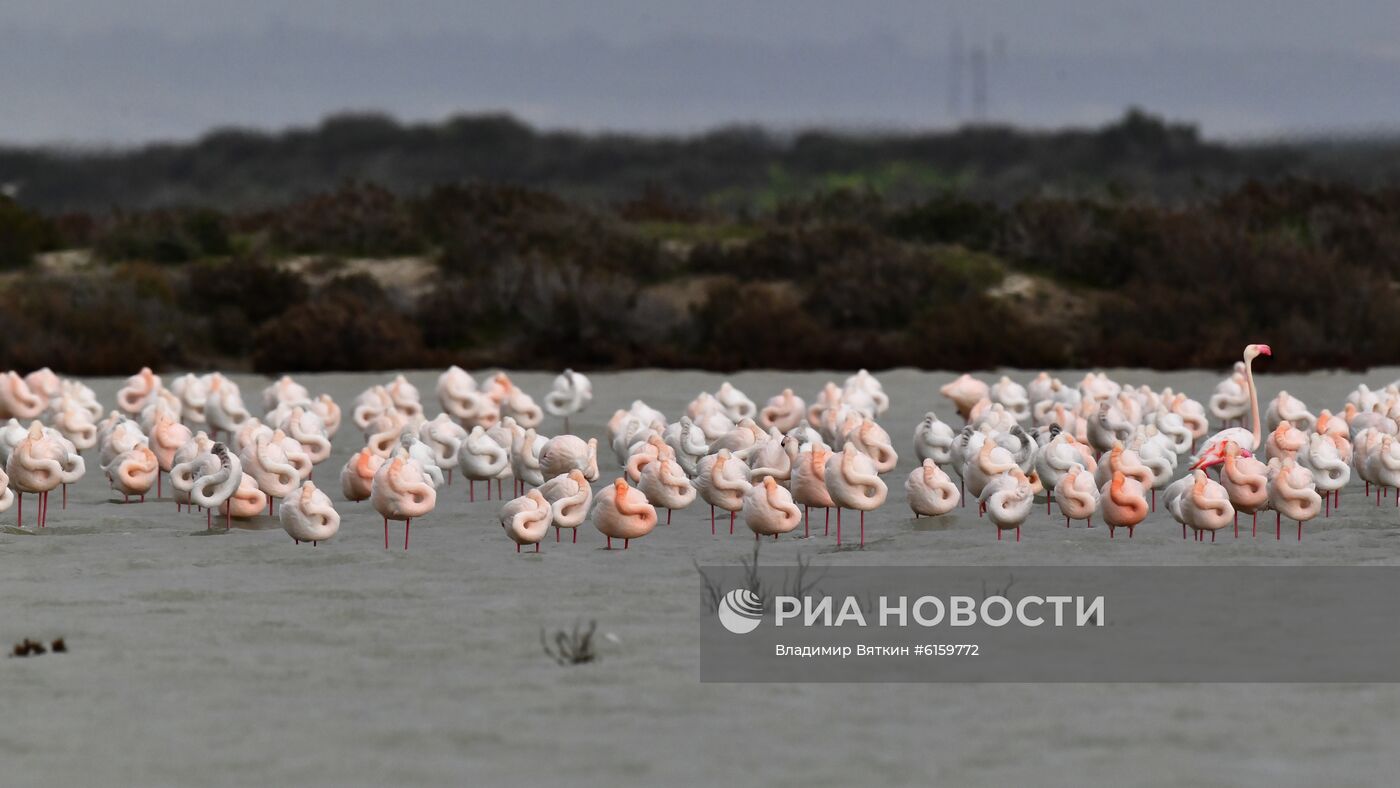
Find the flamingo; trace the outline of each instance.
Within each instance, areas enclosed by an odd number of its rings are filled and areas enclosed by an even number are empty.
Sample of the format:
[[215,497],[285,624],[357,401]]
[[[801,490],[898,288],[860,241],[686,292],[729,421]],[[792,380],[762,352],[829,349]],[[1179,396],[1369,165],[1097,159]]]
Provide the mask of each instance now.
[[385,461],[385,459],[368,448],[364,448],[350,457],[341,473],[342,492],[345,498],[353,503],[367,500],[371,497],[373,478]]
[[[158,413],[150,431],[149,444],[157,459],[159,472],[169,473],[172,469],[174,456],[177,450],[192,439],[193,435],[190,429],[163,410]],[[158,497],[162,494],[161,478],[158,472],[156,485]]]
[[48,493],[63,484],[75,482],[83,469],[80,463],[74,463],[72,452],[37,422],[33,422],[21,440],[7,458],[5,472],[18,497],[17,525],[22,528],[22,506],[24,493],[32,493],[39,497],[37,523],[41,528],[46,526]]
[[990,394],[990,388],[986,383],[967,374],[964,374],[940,388],[940,393],[952,401],[958,413],[965,419],[969,419],[973,406],[983,399],[988,399]]
[[1148,505],[1143,484],[1136,478],[1127,476],[1121,471],[1115,471],[1110,481],[1101,488],[1100,495],[1103,517],[1109,528],[1110,538],[1114,536],[1114,530],[1119,527],[1127,527],[1131,538],[1137,525],[1144,520],[1148,512]]
[[597,454],[598,443],[596,438],[590,438],[586,443],[576,435],[566,434],[551,438],[545,443],[540,451],[538,460],[541,473],[547,480],[568,473],[572,470],[579,470],[588,481],[596,481],[599,477]]
[[916,428],[914,435],[915,456],[921,461],[932,458],[938,465],[946,467],[951,461],[951,455],[955,434],[949,425],[941,421],[933,411],[928,411]]
[[999,541],[1004,530],[1016,529],[1016,541],[1020,541],[1020,531],[1032,508],[1035,491],[1030,481],[1018,466],[988,481],[983,490],[979,500],[989,519],[996,527]]
[[890,407],[890,400],[879,381],[865,369],[860,369],[857,373],[847,378],[843,386],[843,401],[856,407],[871,418],[883,415]]
[[552,390],[545,396],[545,409],[552,415],[563,418],[565,432],[569,432],[569,417],[583,411],[591,401],[593,396],[591,383],[587,377],[567,367],[554,381]]
[[514,384],[504,372],[499,372],[482,389],[487,396],[496,402],[502,417],[512,417],[522,428],[537,428],[543,419],[543,411],[526,392]]
[[1252,533],[1257,533],[1257,512],[1268,507],[1268,482],[1267,467],[1257,459],[1244,454],[1237,443],[1227,440],[1225,444],[1224,458],[1220,475],[1220,481],[1236,511],[1251,514],[1253,518]]
[[865,512],[879,508],[886,501],[887,487],[877,474],[874,461],[862,452],[851,448],[831,455],[826,462],[825,477],[828,489],[837,509],[837,546],[841,544],[841,509],[850,508],[860,511],[860,546],[864,545],[864,526]]
[[1276,539],[1281,538],[1281,520],[1284,515],[1297,522],[1297,539],[1301,541],[1303,523],[1316,517],[1322,511],[1322,500],[1314,486],[1313,474],[1310,470],[1297,464],[1292,458],[1275,460],[1270,463],[1274,471],[1268,487],[1269,503],[1276,512]]
[[119,455],[103,468],[112,489],[122,494],[127,499],[133,495],[139,495],[143,502],[146,495],[154,485],[160,469],[157,457],[153,451],[142,443]]
[[768,438],[754,446],[747,459],[750,469],[750,480],[756,484],[765,476],[773,476],[779,483],[788,481],[791,477],[793,459],[798,451],[798,440],[783,435],[774,427],[770,429]]
[[315,545],[334,536],[339,531],[340,517],[328,496],[308,480],[303,482],[298,494],[291,496],[284,501],[279,513],[280,522],[287,533],[297,543],[310,541]]
[[1198,539],[1202,539],[1208,530],[1214,542],[1216,532],[1228,526],[1234,521],[1235,511],[1223,486],[1207,476],[1203,470],[1194,470],[1191,476],[1187,476],[1172,486],[1187,482],[1172,514],[1196,533]]
[[989,387],[989,398],[993,403],[1002,405],[1005,410],[1012,415],[1017,422],[1023,425],[1029,424],[1032,416],[1030,400],[1027,389],[1006,376],[1002,376],[998,381]]
[[1241,427],[1227,428],[1208,438],[1192,461],[1191,470],[1204,469],[1223,463],[1225,459],[1225,446],[1227,442],[1234,442],[1245,455],[1261,446],[1261,415],[1259,409],[1257,392],[1252,370],[1253,360],[1261,355],[1271,356],[1271,348],[1265,344],[1250,344],[1245,347],[1243,354],[1246,386],[1250,401],[1250,411],[1253,423],[1251,431]]
[[117,406],[120,411],[129,417],[134,417],[139,415],[147,403],[161,388],[161,378],[148,367],[143,367],[137,374],[128,378],[123,387],[117,392],[116,399]]
[[[238,491],[245,476],[240,459],[222,443],[214,443],[210,453],[217,463],[213,468],[193,478],[189,486],[189,500],[196,505],[206,509],[206,526],[212,527],[211,511],[218,510],[225,514],[226,531],[230,529],[232,516],[228,503]],[[172,485],[176,481],[172,475]],[[284,528],[287,521],[283,519]]]
[[671,511],[686,508],[696,499],[697,491],[673,456],[666,456],[646,464],[640,475],[638,487],[652,505],[667,509],[667,524],[670,525]]
[[930,458],[923,461],[922,465],[912,470],[906,480],[905,489],[909,506],[916,516],[940,516],[946,514],[957,506],[960,496],[958,489],[949,476]]
[[742,509],[745,496],[751,487],[749,470],[745,463],[727,450],[722,450],[716,454],[707,456],[700,461],[694,483],[700,497],[711,505],[712,536],[715,532],[714,511],[716,506],[730,513],[730,532],[732,536],[735,513]]
[[540,544],[552,521],[552,511],[551,506],[539,489],[531,489],[523,495],[504,504],[499,515],[499,520],[508,537],[516,543],[516,551],[519,552],[522,545],[534,544],[535,552],[539,552]]
[[274,500],[287,497],[299,486],[303,478],[287,453],[287,438],[278,430],[271,435],[259,434],[252,445],[245,447],[240,457],[244,472],[253,477],[262,491],[268,495],[268,514],[273,515]]
[[279,427],[289,438],[297,443],[310,460],[313,466],[321,463],[328,459],[331,453],[332,445],[323,422],[315,412],[298,405],[292,409],[285,419],[281,421]]
[[781,393],[769,399],[764,408],[760,411],[756,420],[761,427],[768,429],[776,429],[781,432],[786,433],[801,424],[806,410],[806,405],[802,398],[796,396],[791,388],[785,388]]
[[888,433],[874,421],[866,420],[847,434],[842,448],[850,447],[863,453],[871,459],[878,474],[888,473],[894,469],[898,461],[898,457]]
[[727,381],[722,383],[719,389],[715,394],[715,400],[719,403],[725,414],[731,421],[738,423],[745,419],[755,419],[758,415],[758,409],[755,403],[741,391]]
[[[492,480],[497,480],[499,486],[501,479],[510,474],[510,450],[484,428],[478,425],[473,428],[459,451],[459,466],[465,476],[469,481],[469,501],[474,501],[474,489],[475,481],[485,481],[489,501]],[[498,425],[491,429],[499,429]]]
[[776,540],[780,534],[789,533],[795,529],[802,518],[802,514],[793,501],[790,492],[779,484],[772,476],[765,476],[761,483],[753,485],[745,496],[743,511],[746,523],[754,533],[756,542],[761,536],[773,536]]
[[1108,401],[1100,401],[1097,406],[1097,412],[1087,421],[1087,432],[1088,442],[1097,452],[1106,452],[1112,449],[1116,443],[1126,443],[1134,431],[1134,425],[1118,406]]
[[438,378],[437,394],[442,410],[465,429],[470,430],[478,426],[487,429],[495,425],[500,419],[500,409],[496,402],[478,389],[475,381],[466,371],[453,365]]
[[208,388],[204,378],[188,373],[172,380],[169,390],[180,400],[181,406],[180,411],[183,422],[188,426],[199,428],[208,424],[205,412],[208,396]]
[[218,458],[213,455],[212,451],[215,444],[204,431],[200,431],[174,453],[170,474],[172,485],[172,496],[179,512],[180,507],[192,505],[190,493],[196,479],[204,474],[213,472],[219,468]]
[[264,413],[271,411],[283,404],[302,404],[310,401],[311,397],[308,389],[287,375],[283,375],[264,389],[262,393]]
[[1324,497],[1324,510],[1329,516],[1332,503],[1332,496],[1346,486],[1351,477],[1351,466],[1345,459],[1340,446],[1345,444],[1345,438],[1339,435],[1314,434],[1309,437],[1308,449],[1298,455],[1299,462],[1313,471],[1315,485]]
[[1099,509],[1100,493],[1094,479],[1093,472],[1078,463],[1074,463],[1061,475],[1054,488],[1055,501],[1066,521],[1067,529],[1071,520],[1086,520],[1091,528],[1093,514]]
[[267,507],[270,500],[266,494],[260,490],[255,479],[245,471],[238,479],[238,485],[231,497],[227,499],[221,507],[221,512],[226,518],[226,524],[233,519],[248,519],[258,516]]
[[829,533],[829,510],[835,506],[825,480],[825,468],[826,462],[831,453],[824,445],[812,444],[801,449],[793,463],[790,481],[790,487],[795,503],[802,505],[804,509],[804,536],[810,536],[809,511],[814,507],[826,510],[827,529]]
[[1230,375],[1218,383],[1214,393],[1209,399],[1209,408],[1212,415],[1222,422],[1242,421],[1249,408],[1249,397],[1243,362],[1236,362],[1235,367]]
[[567,528],[573,532],[573,542],[577,542],[578,528],[587,518],[593,497],[589,481],[581,471],[575,468],[567,473],[553,477],[537,488],[550,504],[552,521],[556,531],[556,542],[560,539],[560,529]]
[[390,519],[405,521],[404,549],[408,550],[411,525],[412,520],[426,515],[434,509],[436,501],[436,489],[428,480],[422,466],[400,450],[377,470],[371,486],[371,503],[384,519],[385,549],[388,549],[388,523]]
[[1281,391],[1269,404],[1266,410],[1264,424],[1266,430],[1274,430],[1281,422],[1288,422],[1301,430],[1312,430],[1317,418],[1308,411],[1305,403],[1285,391]]
[[604,488],[595,498],[592,516],[595,527],[607,537],[607,549],[611,550],[612,538],[624,539],[624,549],[629,548],[631,539],[642,537],[651,532],[657,524],[657,513],[641,491],[629,486],[625,478],[619,477],[609,486]]

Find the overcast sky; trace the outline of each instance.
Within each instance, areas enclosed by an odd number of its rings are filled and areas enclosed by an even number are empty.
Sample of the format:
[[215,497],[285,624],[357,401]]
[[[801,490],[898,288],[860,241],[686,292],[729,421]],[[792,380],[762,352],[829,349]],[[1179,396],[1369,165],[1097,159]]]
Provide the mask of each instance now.
[[[380,109],[406,119],[433,119],[459,112],[506,110],[547,127],[688,131],[733,122],[759,122],[783,128],[812,124],[897,128],[948,126],[973,113],[972,52],[986,52],[986,118],[1044,126],[1102,122],[1134,103],[1177,119],[1197,121],[1212,136],[1254,136],[1301,132],[1400,130],[1400,2],[1287,0],[862,0],[591,0],[584,2],[428,0],[388,3],[365,0],[127,0],[0,0],[0,142],[128,142],[191,137],[219,124],[272,128],[311,123],[331,111]],[[960,80],[951,55],[955,30],[964,42]]]

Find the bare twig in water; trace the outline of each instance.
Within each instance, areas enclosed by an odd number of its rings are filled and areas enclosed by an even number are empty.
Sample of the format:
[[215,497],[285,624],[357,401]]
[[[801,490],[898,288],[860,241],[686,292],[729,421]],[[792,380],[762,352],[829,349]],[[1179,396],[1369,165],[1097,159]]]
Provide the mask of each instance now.
[[540,640],[544,652],[559,665],[575,665],[589,663],[597,660],[598,656],[593,647],[593,636],[596,630],[596,620],[591,620],[586,631],[581,630],[579,622],[576,622],[571,632],[560,630],[554,632],[552,648],[543,626],[540,631]]
[[[739,559],[745,573],[740,586],[759,598],[764,610],[771,609],[774,597],[778,595],[801,597],[813,592],[822,575],[810,577],[811,559],[799,555],[794,571],[784,573],[782,587],[776,593],[764,584],[760,570],[760,547],[762,543],[755,541],[751,559]],[[709,610],[716,611],[727,590],[722,586],[721,581],[706,574],[698,562],[693,562],[702,579],[704,600]]]
[[[1014,574],[1009,574],[1007,583],[1001,588],[992,588],[993,596],[1007,597],[1008,592],[1015,583]],[[986,581],[984,579],[981,583],[981,601],[985,601],[988,597],[988,589]]]
[[710,612],[716,612],[725,593],[723,588],[718,581],[706,574],[700,564],[693,559],[696,570],[700,575],[703,587],[704,600]]

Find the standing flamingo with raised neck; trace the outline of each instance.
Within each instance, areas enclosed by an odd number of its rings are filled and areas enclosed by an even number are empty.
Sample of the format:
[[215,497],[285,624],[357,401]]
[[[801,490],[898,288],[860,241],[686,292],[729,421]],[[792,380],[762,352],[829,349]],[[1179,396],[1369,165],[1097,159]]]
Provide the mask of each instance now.
[[1263,344],[1252,344],[1245,347],[1243,354],[1246,387],[1249,395],[1252,420],[1252,431],[1239,427],[1225,429],[1208,438],[1192,462],[1191,469],[1202,469],[1223,463],[1225,458],[1225,444],[1232,441],[1238,445],[1243,452],[1251,452],[1262,445],[1261,422],[1257,391],[1252,372],[1252,364],[1254,359],[1261,355],[1271,356],[1270,346]]

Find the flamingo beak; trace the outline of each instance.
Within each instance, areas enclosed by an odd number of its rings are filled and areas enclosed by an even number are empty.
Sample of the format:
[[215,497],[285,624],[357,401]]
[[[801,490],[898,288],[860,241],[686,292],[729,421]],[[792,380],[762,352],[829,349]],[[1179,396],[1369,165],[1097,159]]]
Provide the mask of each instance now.
[[1260,355],[1271,356],[1272,354],[1270,346],[1265,344],[1257,345]]

